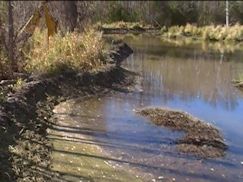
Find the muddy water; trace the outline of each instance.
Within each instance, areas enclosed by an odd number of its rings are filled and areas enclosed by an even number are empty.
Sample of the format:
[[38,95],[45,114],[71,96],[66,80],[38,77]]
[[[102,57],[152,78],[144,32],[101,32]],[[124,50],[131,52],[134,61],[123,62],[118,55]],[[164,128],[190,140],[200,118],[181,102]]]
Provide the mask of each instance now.
[[[243,74],[243,54],[237,48],[234,52],[209,50],[201,49],[199,45],[179,47],[172,44],[163,42],[157,38],[138,36],[123,38],[134,49],[134,54],[124,63],[125,67],[140,73],[141,77],[138,81],[134,91],[130,93],[115,93],[101,97],[96,97],[81,98],[63,103],[55,109],[59,125],[51,135],[56,151],[53,152],[53,168],[66,174],[68,181],[77,181],[83,176],[82,180],[107,181],[132,181],[141,179],[145,181],[243,181],[243,93],[233,87],[232,80],[237,79]],[[229,147],[224,157],[213,159],[200,159],[190,155],[180,154],[173,143],[178,138],[184,134],[156,126],[134,112],[138,108],[147,106],[162,106],[185,111],[205,121],[213,124],[220,129]],[[82,164],[85,159],[86,163]],[[77,161],[74,163],[69,161]]]

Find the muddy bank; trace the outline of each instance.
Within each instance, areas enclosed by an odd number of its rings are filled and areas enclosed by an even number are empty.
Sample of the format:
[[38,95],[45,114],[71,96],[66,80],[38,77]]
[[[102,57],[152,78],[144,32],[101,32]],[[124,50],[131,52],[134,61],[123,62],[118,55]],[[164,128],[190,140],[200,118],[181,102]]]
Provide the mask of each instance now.
[[120,43],[115,46],[116,50],[111,55],[112,62],[111,62],[99,70],[94,72],[85,73],[65,72],[55,77],[49,78],[33,77],[29,77],[27,83],[24,84],[21,89],[14,93],[9,95],[1,101],[0,114],[0,162],[0,181],[58,181],[58,174],[49,169],[50,160],[49,156],[51,149],[50,143],[46,137],[46,129],[52,125],[49,119],[53,115],[52,110],[55,105],[60,102],[70,98],[97,94],[98,93],[105,93],[113,90],[126,91],[125,87],[133,82],[133,76],[127,71],[117,66],[117,61],[121,61],[131,54],[132,51],[126,44]]
[[180,152],[185,153],[192,154],[198,157],[207,158],[220,157],[224,156],[227,147],[222,136],[217,128],[194,117],[184,112],[161,108],[145,108],[138,111],[140,115],[147,117],[154,123],[159,126],[167,127],[173,130],[182,131],[186,133],[182,138],[175,141],[177,148]]

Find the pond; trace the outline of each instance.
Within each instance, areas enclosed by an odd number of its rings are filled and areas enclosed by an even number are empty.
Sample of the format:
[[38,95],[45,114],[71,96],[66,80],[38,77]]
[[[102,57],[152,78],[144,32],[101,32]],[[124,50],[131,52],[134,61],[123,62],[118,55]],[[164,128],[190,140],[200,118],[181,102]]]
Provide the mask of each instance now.
[[[93,154],[88,157],[98,158],[108,162],[113,168],[121,171],[125,168],[130,173],[143,181],[243,181],[243,92],[233,86],[232,80],[239,79],[243,73],[243,53],[237,48],[233,50],[223,49],[217,50],[209,48],[203,49],[200,44],[179,46],[173,43],[154,37],[142,35],[138,36],[126,36],[122,37],[135,52],[124,62],[123,66],[140,74],[133,92],[127,93],[114,93],[109,95],[75,99],[61,104],[57,107],[55,116],[62,121],[64,126],[68,126],[68,133],[76,133],[65,137],[73,140],[76,136],[76,143],[66,143],[77,147],[77,143],[84,145],[90,145],[100,152],[99,156]],[[228,146],[225,156],[220,158],[206,159],[197,158],[191,155],[179,153],[173,143],[177,138],[182,136],[183,132],[176,132],[153,124],[148,120],[136,114],[135,110],[148,106],[166,107],[184,111],[219,128]],[[53,157],[55,170],[59,171],[65,169],[65,162],[57,167],[55,161],[60,155],[60,150],[58,154],[54,152]],[[59,142],[57,135],[49,135],[57,148],[62,149],[64,144]],[[127,181],[130,177],[124,178],[118,174],[115,178],[104,178],[104,181]],[[80,177],[77,170],[76,177],[69,181],[77,181]],[[62,160],[70,160],[71,157],[67,158],[64,154]],[[80,156],[75,155],[77,162]],[[106,175],[116,174],[112,172]],[[77,150],[75,154],[81,152]],[[97,177],[95,181],[100,181]],[[77,168],[79,164],[75,164]]]

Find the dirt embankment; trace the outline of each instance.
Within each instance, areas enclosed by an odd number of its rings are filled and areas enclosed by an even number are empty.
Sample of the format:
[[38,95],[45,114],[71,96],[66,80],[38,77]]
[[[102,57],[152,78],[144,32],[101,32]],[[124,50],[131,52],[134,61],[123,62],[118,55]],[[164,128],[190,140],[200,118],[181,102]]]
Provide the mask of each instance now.
[[132,83],[134,77],[128,71],[116,66],[120,62],[130,55],[132,51],[127,45],[120,42],[115,45],[115,51],[111,54],[112,62],[98,71],[90,73],[82,73],[66,72],[53,78],[28,78],[28,82],[23,85],[22,89],[13,94],[9,95],[2,103],[0,109],[0,181],[8,182],[9,181],[59,181],[58,174],[49,169],[51,145],[46,137],[46,130],[51,124],[50,119],[53,113],[52,112],[53,107],[58,103],[69,98],[84,96],[99,93],[104,93],[113,90],[119,90],[124,91],[126,86]]
[[224,156],[224,153],[227,147],[218,129],[211,125],[191,116],[189,114],[179,111],[175,111],[167,109],[157,108],[145,108],[137,112],[142,115],[149,118],[155,124],[160,126],[167,127],[173,130],[184,131],[185,135],[180,139],[175,142],[178,150],[181,152],[195,155],[199,157],[206,158],[220,157]]

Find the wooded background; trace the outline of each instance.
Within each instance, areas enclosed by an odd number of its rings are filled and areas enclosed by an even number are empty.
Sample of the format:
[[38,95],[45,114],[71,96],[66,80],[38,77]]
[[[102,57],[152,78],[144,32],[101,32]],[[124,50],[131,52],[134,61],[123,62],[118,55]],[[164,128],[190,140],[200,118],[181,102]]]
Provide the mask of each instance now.
[[[171,26],[172,25],[184,25],[187,23],[191,23],[199,25],[199,26],[213,24],[225,24],[225,11],[226,1],[53,1],[48,2],[51,12],[58,22],[62,30],[72,30],[76,27],[81,29],[86,22],[95,22],[99,21],[103,22],[124,21],[143,21],[150,24]],[[41,1],[13,1],[13,6],[14,24],[15,30],[18,30],[28,19],[33,13],[36,7],[40,5]],[[243,1],[229,1],[229,20],[230,24],[243,23]],[[7,2],[1,0],[0,5],[0,17],[3,25],[7,22]]]
[[[104,23],[109,23],[119,21],[142,22],[161,27],[163,26],[184,25],[188,23],[200,26],[215,24],[213,25],[225,25],[226,15],[226,1],[48,1],[48,7],[51,13],[57,22],[59,30],[64,33],[75,29],[81,31],[85,28],[87,24],[99,22]],[[8,58],[11,60],[17,59],[18,47],[23,47],[15,40],[19,31],[26,23],[43,1],[0,1],[0,41],[1,55],[8,53]],[[243,1],[229,1],[229,26],[237,23],[242,24],[243,22]],[[0,67],[4,67],[4,60],[1,60],[2,63]],[[42,22],[40,27],[44,27],[46,25]],[[14,67],[14,62],[13,63],[12,67]],[[5,49],[6,51],[1,51]]]

